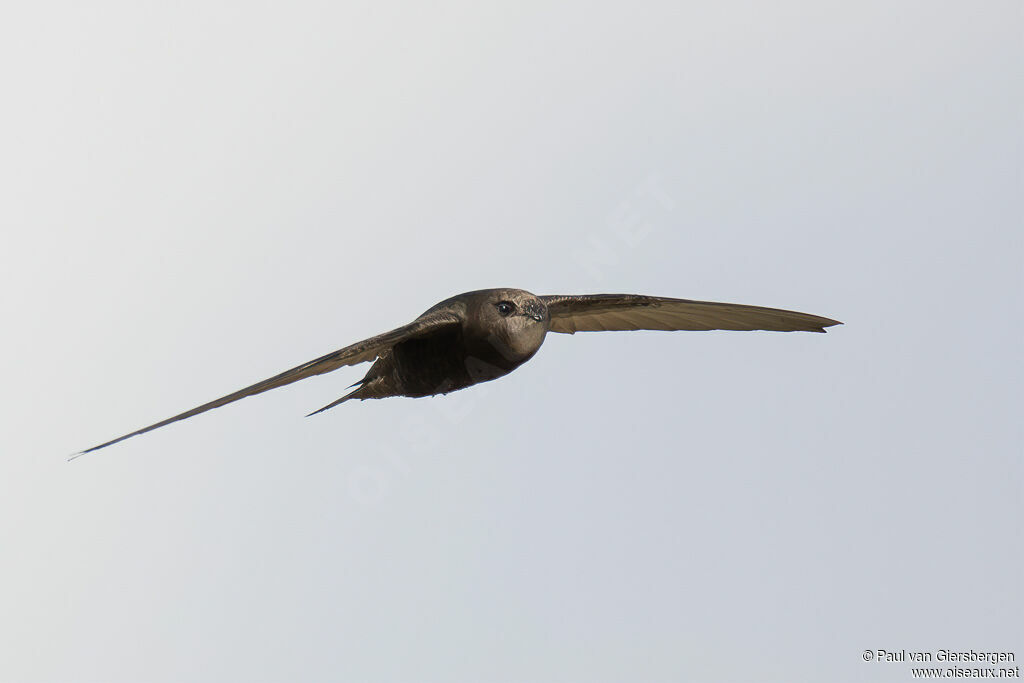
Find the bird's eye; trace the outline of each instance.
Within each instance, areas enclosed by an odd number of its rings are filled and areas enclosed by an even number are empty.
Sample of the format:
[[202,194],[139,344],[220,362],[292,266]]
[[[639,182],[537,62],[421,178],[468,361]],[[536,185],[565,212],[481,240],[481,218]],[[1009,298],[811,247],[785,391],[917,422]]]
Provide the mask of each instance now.
[[506,316],[510,315],[515,309],[515,305],[508,301],[501,301],[496,304],[497,309],[501,315]]

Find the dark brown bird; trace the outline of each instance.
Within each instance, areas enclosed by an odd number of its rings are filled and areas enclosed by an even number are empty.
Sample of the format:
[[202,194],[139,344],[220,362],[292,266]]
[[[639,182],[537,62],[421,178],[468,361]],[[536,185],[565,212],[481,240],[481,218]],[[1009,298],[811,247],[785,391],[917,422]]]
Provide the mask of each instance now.
[[579,331],[652,330],[754,330],[826,332],[824,328],[842,323],[816,315],[772,308],[626,294],[564,295],[537,296],[524,290],[505,288],[466,292],[436,304],[411,323],[328,354],[253,385],[180,414],[76,454],[81,455],[229,403],[315,375],[367,361],[375,361],[355,390],[311,414],[319,413],[348,400],[397,396],[420,397],[444,394],[508,374],[536,354],[548,332],[572,334]]

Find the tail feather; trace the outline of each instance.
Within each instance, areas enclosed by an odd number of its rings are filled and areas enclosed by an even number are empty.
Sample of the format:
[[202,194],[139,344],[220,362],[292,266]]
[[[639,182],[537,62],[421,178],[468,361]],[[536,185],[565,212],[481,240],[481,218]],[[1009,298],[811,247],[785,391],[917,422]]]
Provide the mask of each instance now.
[[327,405],[306,415],[306,417],[309,417],[325,411],[353,398],[366,398],[357,396],[363,388],[363,386],[353,391]]
[[381,377],[376,377],[369,379],[364,378],[351,386],[357,386],[359,387],[327,405],[307,415],[307,417],[323,412],[340,404],[348,400],[353,399],[365,400],[368,399],[381,398],[398,394],[390,389],[391,384]]

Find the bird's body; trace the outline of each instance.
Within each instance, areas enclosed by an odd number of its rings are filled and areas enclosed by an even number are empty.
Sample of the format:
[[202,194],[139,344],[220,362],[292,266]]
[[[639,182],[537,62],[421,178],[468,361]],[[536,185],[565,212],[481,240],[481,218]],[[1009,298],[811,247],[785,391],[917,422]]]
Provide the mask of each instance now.
[[[471,292],[443,301],[427,310],[419,319],[428,318],[438,312],[454,312],[460,320],[457,324],[440,326],[430,334],[410,337],[381,352],[355,391],[318,411],[325,410],[349,399],[383,398],[393,396],[422,397],[448,393],[506,375],[531,358],[541,346],[547,331],[547,310],[542,301],[525,291],[504,289]],[[504,302],[513,306],[515,312],[503,316],[495,304]]]
[[440,302],[407,325],[341,349],[246,388],[173,417],[76,454],[77,456],[249,396],[345,366],[373,360],[372,366],[354,391],[315,412],[320,412],[351,399],[384,398],[394,396],[422,397],[443,394],[504,376],[530,359],[539,350],[548,332],[572,334],[579,331],[641,330],[759,330],[823,332],[838,321],[798,312],[753,306],[623,294],[537,296],[522,289],[501,288],[468,292]]

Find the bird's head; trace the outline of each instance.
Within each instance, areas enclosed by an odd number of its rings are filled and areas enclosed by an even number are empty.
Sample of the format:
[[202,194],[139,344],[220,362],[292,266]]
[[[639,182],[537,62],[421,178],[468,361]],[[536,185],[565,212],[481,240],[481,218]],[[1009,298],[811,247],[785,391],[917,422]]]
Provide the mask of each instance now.
[[549,317],[547,308],[543,301],[533,294],[524,290],[504,288],[474,291],[467,301],[466,320],[466,331],[468,337],[488,343],[509,361],[522,362],[532,356],[542,344],[549,325]]

